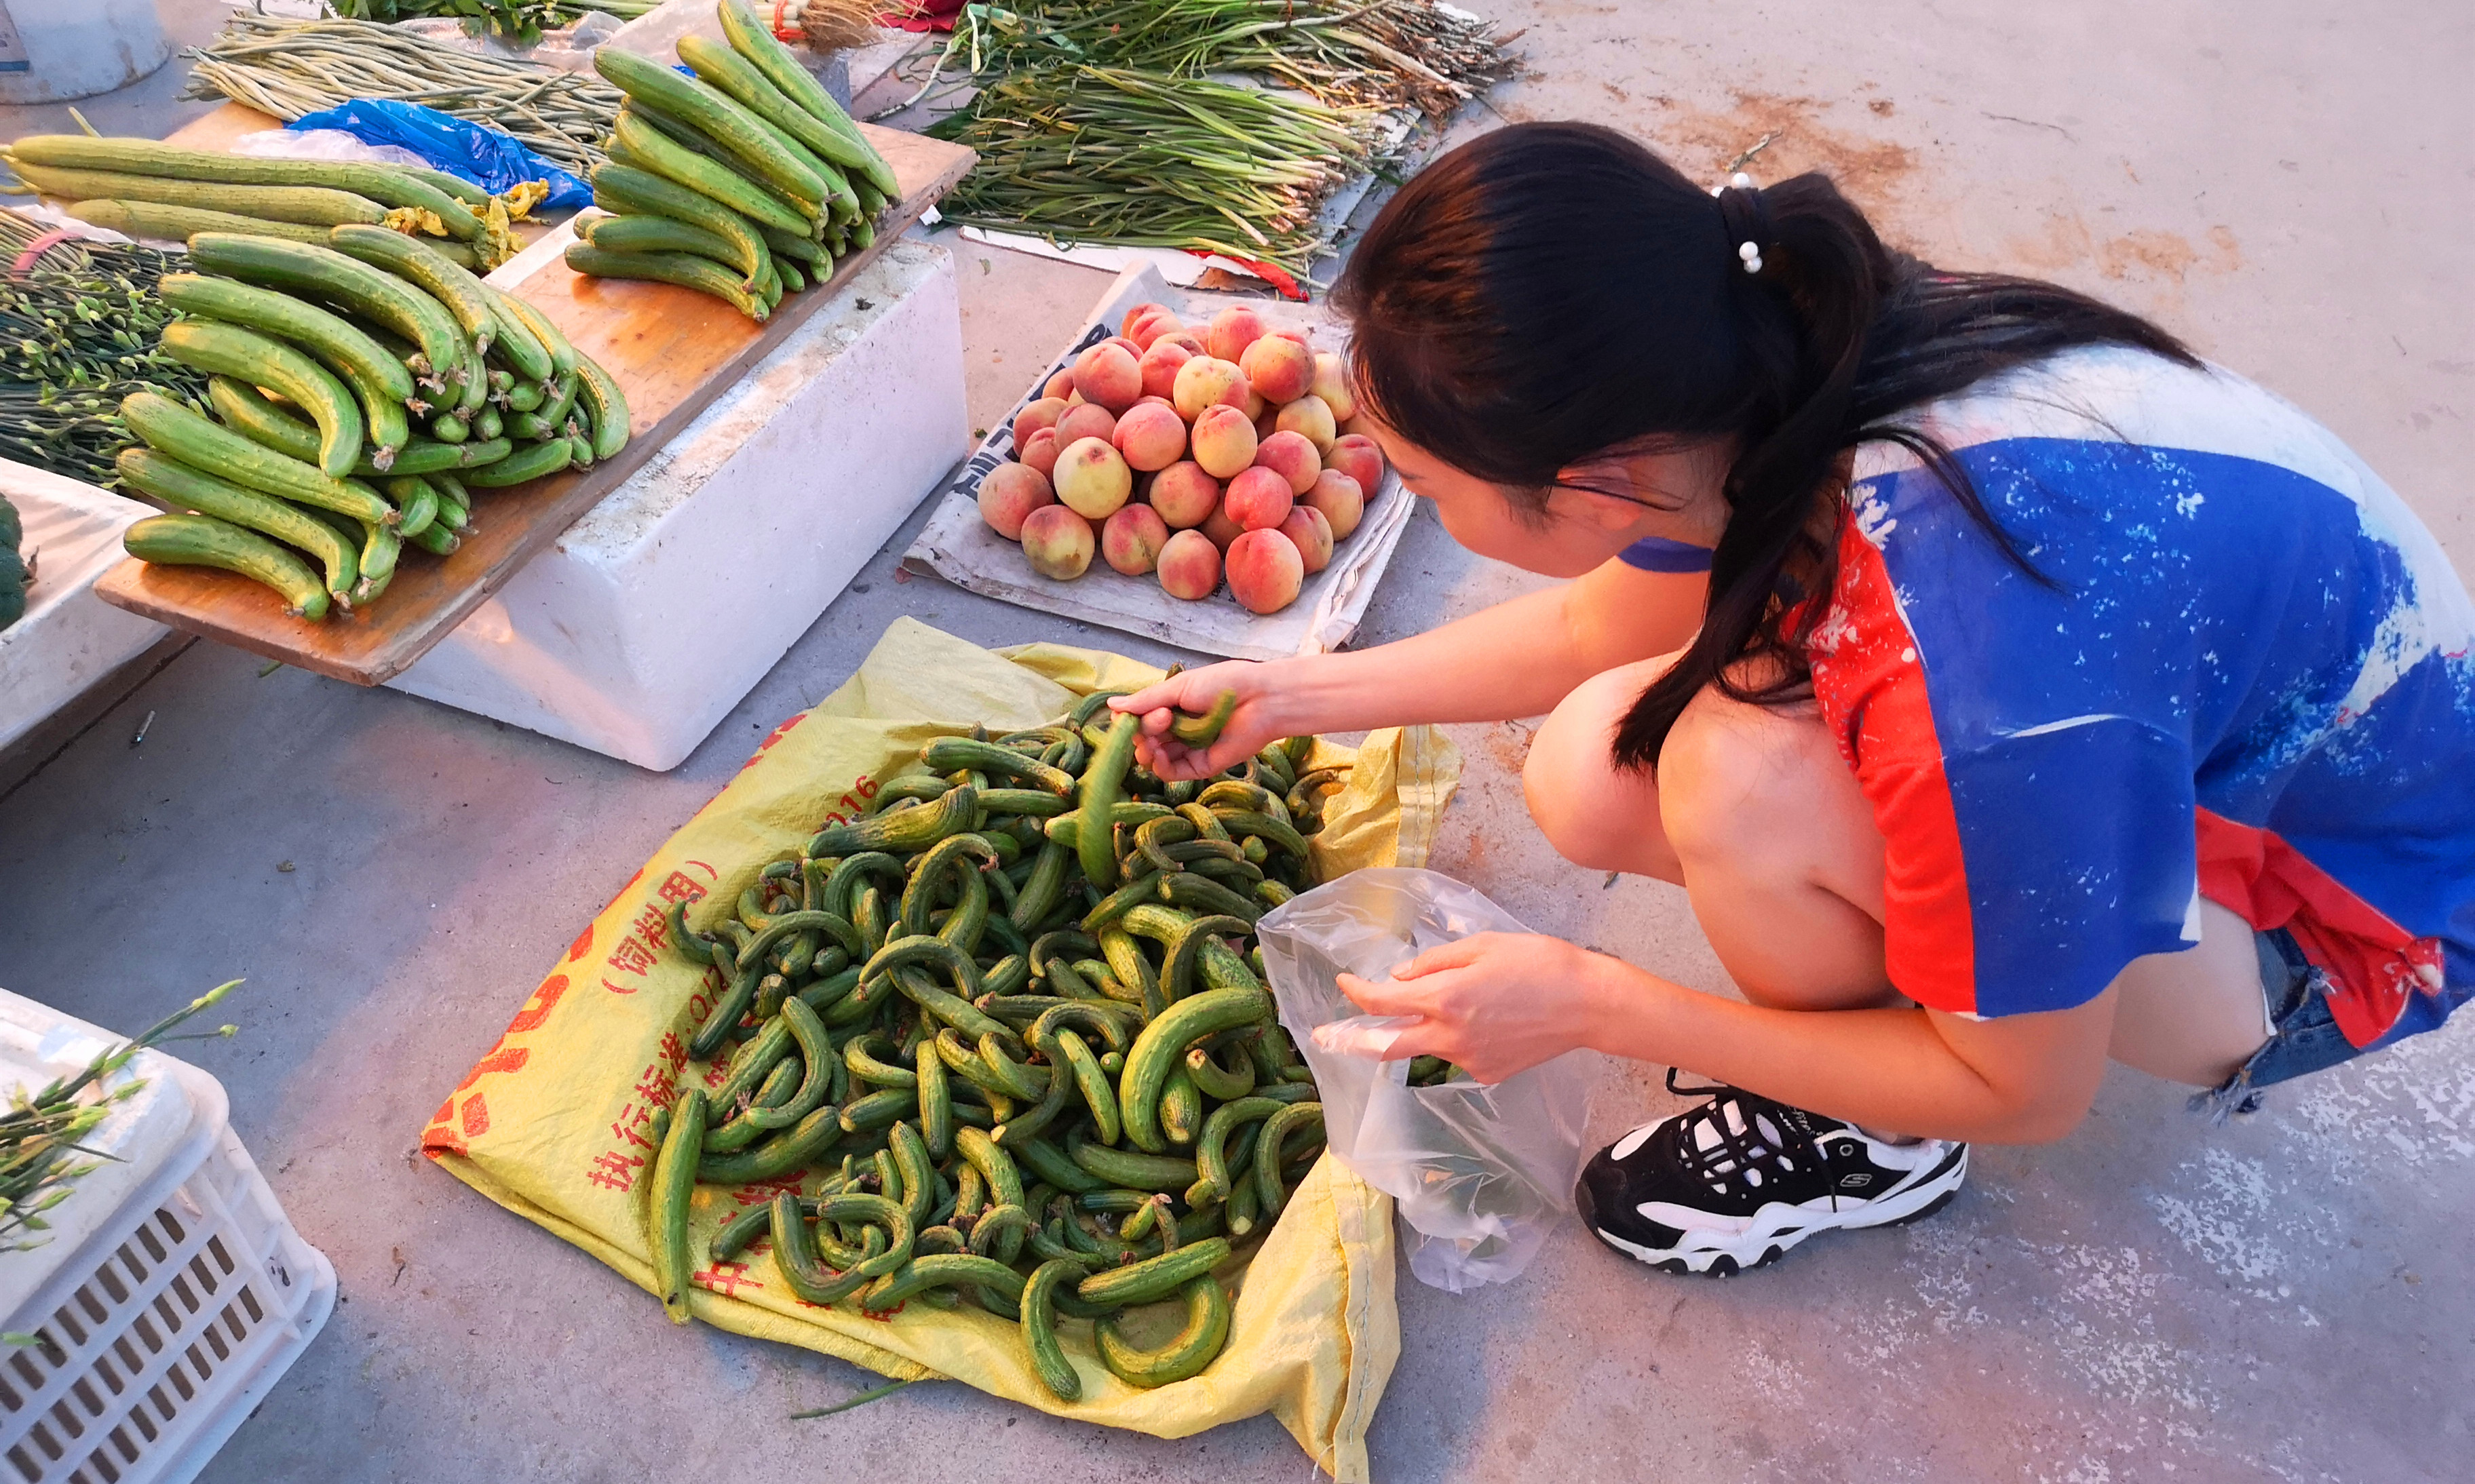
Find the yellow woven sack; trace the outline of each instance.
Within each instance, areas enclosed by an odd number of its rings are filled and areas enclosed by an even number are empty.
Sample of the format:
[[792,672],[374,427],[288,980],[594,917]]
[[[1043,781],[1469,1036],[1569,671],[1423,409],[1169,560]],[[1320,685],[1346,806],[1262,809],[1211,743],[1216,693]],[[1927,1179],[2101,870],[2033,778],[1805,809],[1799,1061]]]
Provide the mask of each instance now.
[[[1162,672],[1122,657],[1041,644],[992,653],[905,618],[892,624],[853,678],[818,706],[777,726],[733,782],[672,837],[581,934],[520,1009],[502,1037],[439,1107],[421,1141],[431,1159],[494,1201],[591,1253],[649,1294],[655,1292],[646,1235],[651,1149],[644,1128],[679,1081],[707,1072],[686,1061],[685,1041],[711,1006],[704,974],[669,946],[662,912],[679,896],[732,904],[767,862],[797,847],[830,815],[854,810],[862,779],[891,773],[929,740],[981,721],[995,730],[1044,724],[1091,689],[1139,687]],[[1062,1403],[1038,1381],[1017,1326],[983,1312],[912,1305],[889,1319],[804,1304],[788,1292],[766,1254],[717,1264],[704,1254],[724,1221],[794,1183],[698,1187],[691,1222],[697,1320],[844,1358],[896,1379],[949,1377],[1048,1412],[1175,1439],[1270,1410],[1322,1468],[1346,1484],[1368,1477],[1365,1432],[1398,1352],[1390,1202],[1327,1157],[1313,1166],[1243,1272],[1227,1350],[1198,1377],[1148,1392],[1124,1385],[1098,1364],[1086,1324],[1066,1321],[1063,1338],[1083,1378],[1083,1400]],[[1422,864],[1459,771],[1457,751],[1424,727],[1370,735],[1313,844],[1322,880],[1363,865]],[[1351,749],[1320,742],[1310,766],[1350,761]],[[643,1302],[645,1324],[664,1323],[658,1303],[612,1299]]]

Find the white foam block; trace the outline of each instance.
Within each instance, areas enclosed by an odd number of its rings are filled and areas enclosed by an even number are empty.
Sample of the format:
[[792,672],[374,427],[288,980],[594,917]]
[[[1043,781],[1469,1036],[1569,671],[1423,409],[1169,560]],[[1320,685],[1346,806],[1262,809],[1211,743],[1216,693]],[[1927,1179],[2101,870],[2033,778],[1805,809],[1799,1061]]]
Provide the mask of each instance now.
[[[394,688],[578,744],[656,771],[674,767],[754,686],[967,451],[969,445],[958,296],[950,253],[929,244],[897,242],[798,330],[409,670],[388,683]],[[474,519],[489,520],[485,494]]]

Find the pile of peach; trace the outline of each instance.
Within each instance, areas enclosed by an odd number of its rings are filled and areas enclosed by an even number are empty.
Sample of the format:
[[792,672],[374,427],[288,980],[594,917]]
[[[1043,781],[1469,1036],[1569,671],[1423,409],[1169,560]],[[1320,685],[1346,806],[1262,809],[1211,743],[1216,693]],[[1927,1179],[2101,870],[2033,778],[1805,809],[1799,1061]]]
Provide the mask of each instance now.
[[1017,458],[992,471],[979,486],[978,508],[992,529],[1021,544],[1032,570],[1055,580],[1080,577],[1097,553],[1120,574],[1157,573],[1162,589],[1180,599],[1206,599],[1226,580],[1237,600],[1255,614],[1278,612],[1295,599],[1307,575],[1322,571],[1360,523],[1366,499],[1380,488],[1385,460],[1374,439],[1339,430],[1356,413],[1339,356],[1314,351],[1304,332],[1269,328],[1251,306],[1224,308],[1201,333],[1186,328],[1166,306],[1144,304],[1128,312],[1117,335],[1087,349],[1017,414],[1013,429]]

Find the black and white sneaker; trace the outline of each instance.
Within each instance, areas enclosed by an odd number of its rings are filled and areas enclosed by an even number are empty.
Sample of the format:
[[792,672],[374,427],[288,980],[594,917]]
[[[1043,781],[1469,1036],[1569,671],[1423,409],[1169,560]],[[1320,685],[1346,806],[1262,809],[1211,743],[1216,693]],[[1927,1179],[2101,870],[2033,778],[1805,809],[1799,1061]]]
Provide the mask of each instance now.
[[1892,1145],[1852,1126],[1728,1086],[1679,1087],[1671,1069],[1667,1086],[1680,1095],[1711,1094],[1702,1106],[1638,1128],[1592,1158],[1575,1192],[1583,1222],[1607,1245],[1669,1273],[1727,1276],[1767,1264],[1816,1231],[1898,1225],[1928,1216],[1953,1199],[1967,1173],[1968,1145],[1937,1139]]

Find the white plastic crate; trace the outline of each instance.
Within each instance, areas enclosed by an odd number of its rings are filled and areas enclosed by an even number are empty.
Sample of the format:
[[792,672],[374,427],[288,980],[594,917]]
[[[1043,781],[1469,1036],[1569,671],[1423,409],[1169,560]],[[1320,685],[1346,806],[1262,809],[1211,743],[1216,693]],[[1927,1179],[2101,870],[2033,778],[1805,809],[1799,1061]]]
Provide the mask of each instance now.
[[[229,1127],[227,1097],[213,1076],[152,1051],[137,1058],[127,1072],[149,1084],[86,1139],[88,1146],[120,1156],[80,1180],[71,1198],[46,1215],[55,1229],[44,1247],[0,1255],[0,1328],[37,1336],[35,1346],[0,1346],[0,1484],[177,1484],[193,1478],[323,1326],[335,1302],[332,1265],[293,1231],[263,1177]],[[0,1083],[37,1086],[81,1066],[118,1037],[0,989]]]

